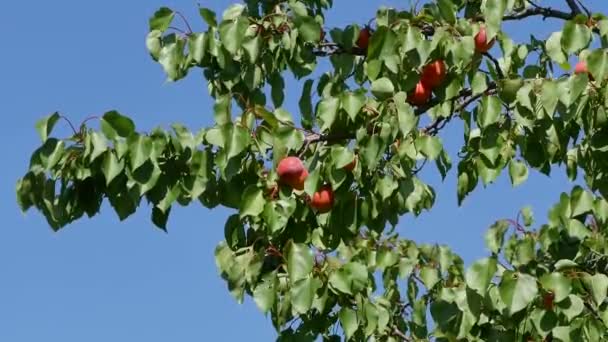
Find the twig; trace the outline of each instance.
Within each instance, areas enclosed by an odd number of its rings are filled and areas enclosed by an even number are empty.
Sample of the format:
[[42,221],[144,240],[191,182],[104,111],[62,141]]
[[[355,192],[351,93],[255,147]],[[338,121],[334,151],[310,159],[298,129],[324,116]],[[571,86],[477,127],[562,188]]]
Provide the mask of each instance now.
[[406,342],[412,341],[412,340],[395,326],[393,326],[392,334],[397,337],[401,338],[404,341],[408,341]]
[[78,131],[75,128],[71,121],[66,117],[62,115],[59,115],[60,118],[67,122],[73,131],[74,135],[78,135]]
[[570,8],[572,12],[573,17],[574,16],[581,13],[581,9],[578,6],[576,0],[566,0],[566,2]]
[[424,167],[427,163],[428,161],[429,160],[425,158],[421,165],[417,168],[415,168],[412,172],[413,175],[417,175]]
[[497,59],[495,58],[490,54],[486,52],[483,55],[490,60],[494,64],[497,74],[500,79],[504,79],[504,75],[502,71],[499,63]]
[[592,14],[591,11],[587,8],[581,0],[577,0],[578,3],[583,10],[589,18],[590,16],[591,18]]
[[522,233],[526,233],[526,231],[519,223],[514,220],[510,219],[505,219],[505,221],[511,224],[517,231]]
[[173,26],[169,26],[168,29],[171,29],[180,33],[187,36],[188,34],[188,33],[181,29]]
[[188,30],[189,35],[190,34],[193,34],[193,31],[188,21],[182,13],[178,11],[174,11],[174,13],[181,17],[181,18],[184,22]]
[[561,11],[550,8],[536,6],[533,8],[529,8],[523,11],[504,16],[503,21],[517,20],[533,16],[543,16],[544,19],[549,18],[554,18],[566,20],[571,20],[574,16],[570,13]]

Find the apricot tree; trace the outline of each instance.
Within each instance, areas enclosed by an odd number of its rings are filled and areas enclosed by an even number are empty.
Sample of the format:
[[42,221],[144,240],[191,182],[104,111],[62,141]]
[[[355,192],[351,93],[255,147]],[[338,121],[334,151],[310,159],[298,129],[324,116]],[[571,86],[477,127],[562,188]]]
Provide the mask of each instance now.
[[[194,33],[181,13],[162,7],[152,16],[146,42],[150,53],[173,82],[183,78],[191,71],[201,69],[215,103],[213,109],[214,125],[194,133],[181,125],[140,134],[131,118],[112,110],[99,119],[99,131],[84,123],[69,137],[53,137],[52,130],[62,116],[56,112],[36,124],[43,144],[33,153],[28,171],[17,183],[17,200],[24,211],[32,207],[41,211],[55,231],[84,216],[95,216],[106,198],[122,220],[134,213],[143,200],[152,206],[151,221],[165,230],[172,206],[198,202],[210,209],[221,205],[235,210],[225,223],[225,240],[215,250],[218,269],[237,301],[250,295],[263,313],[269,313],[281,340],[311,340],[435,341],[599,341],[608,339],[608,203],[605,198],[608,193],[608,18],[590,11],[579,0],[551,1],[553,8],[532,0],[437,0],[407,9],[380,8],[369,24],[325,29],[324,14],[331,9],[332,0],[247,0],[227,8],[220,18],[210,9],[199,8],[208,30]],[[490,255],[465,268],[461,258],[443,245],[416,244],[393,231],[403,215],[419,215],[433,208],[435,193],[418,172],[433,163],[442,175],[457,172],[459,203],[480,184],[490,184],[505,170],[515,187],[525,182],[530,168],[545,174],[565,171],[570,179],[583,183],[561,196],[544,225],[534,225],[530,212],[523,209],[517,220],[498,220],[484,235]],[[528,42],[515,42],[501,29],[513,22],[525,22],[534,18],[556,20],[563,28],[547,37],[531,36]],[[459,155],[450,157],[441,142],[442,129],[449,124],[465,128]],[[301,80],[299,107],[299,113],[289,113],[284,107],[286,76]],[[318,71],[317,64],[327,58],[330,69]],[[451,171],[453,157],[457,157],[457,170]]]

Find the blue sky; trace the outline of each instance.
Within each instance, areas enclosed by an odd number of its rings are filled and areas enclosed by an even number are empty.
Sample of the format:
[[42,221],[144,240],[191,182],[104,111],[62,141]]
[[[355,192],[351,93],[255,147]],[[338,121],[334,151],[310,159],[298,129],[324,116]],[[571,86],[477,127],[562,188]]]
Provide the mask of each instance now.
[[[92,219],[84,219],[57,233],[52,233],[39,213],[21,214],[15,202],[14,184],[26,169],[30,154],[40,143],[33,126],[37,118],[57,110],[76,121],[114,109],[131,116],[141,130],[180,121],[194,129],[210,124],[212,107],[201,72],[194,72],[185,80],[175,84],[166,83],[160,67],[149,59],[144,43],[148,17],[159,7],[165,5],[178,9],[189,17],[196,30],[204,27],[197,15],[196,1],[147,0],[143,1],[108,0],[100,2],[60,0],[31,2],[14,0],[4,2],[0,17],[4,30],[0,58],[0,110],[4,132],[0,139],[5,164],[0,169],[1,212],[0,237],[0,341],[21,342],[40,341],[87,342],[108,341],[203,341],[272,340],[276,336],[269,320],[262,315],[251,301],[239,306],[230,296],[223,281],[218,277],[212,250],[223,237],[223,224],[230,212],[224,209],[209,211],[197,205],[186,208],[175,208],[169,222],[169,235],[156,230],[149,221],[149,208],[145,207],[121,224],[108,205],[103,205],[102,214]],[[521,206],[532,205],[540,221],[544,220],[548,208],[558,199],[559,193],[572,188],[561,170],[556,170],[552,179],[534,173],[523,187],[512,189],[506,176],[487,189],[479,188],[458,209],[454,173],[441,185],[435,171],[424,173],[424,179],[436,186],[438,201],[433,211],[417,219],[405,217],[398,226],[402,235],[417,241],[450,244],[468,263],[485,255],[483,232],[495,219],[514,217]],[[367,23],[379,5],[403,6],[407,1],[337,0],[335,8],[328,16],[328,26],[341,26],[351,22]],[[506,26],[520,40],[533,33],[542,38],[557,27],[555,22],[534,21],[537,25]],[[462,139],[458,128],[450,128],[444,140],[448,146],[459,146]],[[201,3],[220,12],[232,1],[214,0]],[[299,92],[287,95],[288,108],[296,109]],[[599,1],[587,1],[598,10],[608,11],[608,5],[598,5]],[[59,124],[59,132],[67,132],[65,125]]]

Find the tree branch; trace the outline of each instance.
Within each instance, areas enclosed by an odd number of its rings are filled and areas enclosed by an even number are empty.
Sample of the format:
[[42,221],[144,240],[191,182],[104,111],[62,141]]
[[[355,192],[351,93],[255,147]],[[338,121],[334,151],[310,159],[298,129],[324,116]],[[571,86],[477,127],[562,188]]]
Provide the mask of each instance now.
[[500,66],[500,65],[497,59],[495,58],[490,54],[486,52],[486,53],[482,54],[487,58],[491,60],[494,65],[495,69],[499,79],[503,79],[505,78]]
[[408,341],[406,342],[412,341],[411,339],[400,330],[396,327],[394,325],[392,332],[393,335],[400,338],[403,341]]
[[[481,93],[471,97],[464,101],[455,109],[452,112],[449,116],[445,117],[439,117],[429,125],[420,130],[422,132],[431,135],[435,135],[454,117],[454,113],[460,112],[462,110],[485,95],[489,95],[494,93],[496,89],[496,83],[492,82],[492,83],[488,85],[488,89]],[[472,95],[472,90],[468,89],[463,90],[469,94],[461,97],[466,97]]]
[[566,2],[570,8],[572,12],[572,16],[574,16],[581,13],[581,10],[578,5],[577,6],[576,0],[566,0]]
[[514,13],[503,17],[503,21],[509,21],[522,19],[533,16],[542,16],[543,19],[550,18],[555,18],[559,19],[568,20],[572,19],[574,16],[573,14],[546,7],[541,7],[536,5],[532,8],[529,8],[523,11]]

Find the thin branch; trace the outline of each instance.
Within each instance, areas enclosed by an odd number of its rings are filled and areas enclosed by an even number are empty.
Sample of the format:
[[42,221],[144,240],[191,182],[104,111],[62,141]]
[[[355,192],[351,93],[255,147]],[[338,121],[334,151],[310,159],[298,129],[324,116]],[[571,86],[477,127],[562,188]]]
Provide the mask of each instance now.
[[188,30],[189,34],[193,34],[193,31],[188,21],[184,15],[180,12],[178,11],[174,11],[174,13],[181,17],[181,18],[184,22]]
[[72,130],[75,136],[76,134],[77,136],[78,132],[75,128],[71,121],[66,117],[62,115],[59,116],[59,117],[68,123]]
[[572,12],[573,17],[574,16],[581,13],[581,10],[577,4],[576,0],[565,0]]
[[544,19],[549,18],[555,18],[559,19],[568,20],[572,19],[574,16],[573,14],[557,10],[551,8],[541,7],[536,5],[532,8],[529,8],[523,11],[514,13],[503,17],[503,21],[517,20],[533,16],[542,16]]
[[404,341],[408,341],[406,342],[412,341],[411,339],[400,330],[397,327],[393,326],[392,334],[397,337],[398,337]]
[[171,29],[175,31],[184,35],[188,35],[189,34],[185,31],[179,28],[173,26],[169,26],[168,29]]
[[333,142],[345,140],[351,140],[356,138],[355,134],[351,133],[342,133],[330,134],[324,135],[316,133],[312,133],[305,137],[305,142],[310,144],[320,142]]
[[589,18],[590,16],[591,18],[592,14],[591,11],[587,8],[581,0],[577,0],[578,3],[583,10]]
[[494,64],[497,74],[500,79],[504,79],[504,75],[502,71],[499,63],[497,59],[495,58],[490,54],[486,52],[483,55],[490,60]]

